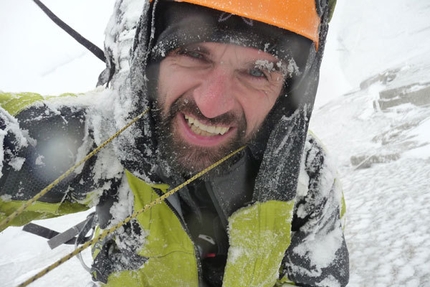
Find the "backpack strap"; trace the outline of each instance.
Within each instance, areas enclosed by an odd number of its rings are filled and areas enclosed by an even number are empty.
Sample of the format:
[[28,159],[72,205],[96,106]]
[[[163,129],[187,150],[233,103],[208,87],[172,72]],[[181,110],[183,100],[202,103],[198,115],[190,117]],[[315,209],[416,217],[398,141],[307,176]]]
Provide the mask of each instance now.
[[86,48],[98,58],[102,61],[106,63],[106,58],[104,54],[104,51],[91,42],[85,38],[75,30],[72,28],[59,18],[39,0],[33,0],[51,20],[72,37],[79,43]]
[[86,235],[91,229],[95,227],[96,220],[96,216],[94,212],[89,214],[85,220],[79,223],[65,231],[61,233],[37,224],[31,223],[26,224],[22,230],[42,237],[49,239],[48,244],[52,250],[63,244],[81,244],[89,240],[91,236],[86,237]]

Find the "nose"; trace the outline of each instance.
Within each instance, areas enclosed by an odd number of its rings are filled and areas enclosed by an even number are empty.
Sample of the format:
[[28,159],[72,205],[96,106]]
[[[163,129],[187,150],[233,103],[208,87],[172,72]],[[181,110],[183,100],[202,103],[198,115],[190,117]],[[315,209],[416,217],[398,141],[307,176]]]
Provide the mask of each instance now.
[[233,95],[232,86],[233,78],[228,72],[219,67],[214,69],[211,73],[207,74],[199,86],[194,89],[193,94],[195,102],[203,115],[208,118],[214,118],[233,110],[235,102]]

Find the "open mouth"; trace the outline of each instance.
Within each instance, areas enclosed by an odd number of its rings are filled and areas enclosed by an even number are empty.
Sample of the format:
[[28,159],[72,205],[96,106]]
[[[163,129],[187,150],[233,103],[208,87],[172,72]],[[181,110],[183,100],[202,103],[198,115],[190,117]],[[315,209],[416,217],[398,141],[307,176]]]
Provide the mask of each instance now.
[[228,132],[230,128],[229,127],[214,125],[206,125],[202,123],[195,118],[191,116],[187,115],[184,115],[186,121],[188,125],[193,132],[198,135],[210,137],[212,136],[216,136],[223,135]]

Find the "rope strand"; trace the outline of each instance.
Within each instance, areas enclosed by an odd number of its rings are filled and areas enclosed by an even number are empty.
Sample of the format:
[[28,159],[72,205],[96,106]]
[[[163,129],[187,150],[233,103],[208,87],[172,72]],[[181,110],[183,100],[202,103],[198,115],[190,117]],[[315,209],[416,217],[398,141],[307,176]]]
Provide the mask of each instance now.
[[4,227],[23,212],[30,206],[39,199],[47,193],[69,175],[77,168],[96,154],[120,134],[129,127],[146,114],[149,110],[149,108],[143,112],[121,129],[95,149],[80,161],[69,169],[64,173],[45,188],[42,190],[32,198],[26,202],[15,211],[6,218],[0,223],[0,231]]
[[122,221],[110,228],[105,230],[99,235],[91,240],[85,243],[81,246],[59,260],[55,262],[38,273],[19,285],[17,287],[22,287],[27,286],[48,273],[84,250],[98,241],[102,240],[110,234],[114,232],[122,226],[154,206],[163,202],[169,197],[190,183],[199,178],[214,168],[218,166],[236,154],[243,150],[246,146],[243,146],[238,149],[234,151],[220,160],[198,173],[183,183],[159,197],[131,215],[126,218]]
[[[189,179],[175,188],[167,192],[150,203],[146,205],[140,210],[136,211],[119,223],[110,228],[103,231],[102,233],[52,264],[17,286],[27,286],[48,273],[95,243],[103,239],[147,210],[160,203],[187,185],[227,160],[244,149],[246,147],[244,146],[226,156],[210,166],[206,168]],[[26,202],[6,218],[0,223],[0,229],[5,226],[22,213],[35,202],[50,191],[59,183],[73,172],[77,168],[96,154],[103,148],[129,127],[144,116],[149,110],[149,108],[143,112],[128,123],[128,124],[118,131],[68,170],[32,198]]]

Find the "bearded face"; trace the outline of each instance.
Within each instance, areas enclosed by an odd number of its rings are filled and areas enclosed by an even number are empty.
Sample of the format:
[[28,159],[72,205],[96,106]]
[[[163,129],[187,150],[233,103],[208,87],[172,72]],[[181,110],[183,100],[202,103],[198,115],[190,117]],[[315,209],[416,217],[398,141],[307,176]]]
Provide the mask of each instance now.
[[[181,171],[186,174],[191,174],[196,173],[209,166],[226,155],[234,151],[245,144],[249,139],[245,136],[246,126],[246,120],[239,115],[229,114],[224,114],[216,118],[209,119],[203,116],[194,101],[180,98],[172,106],[167,115],[159,116],[161,123],[159,127],[159,145],[164,157],[170,164],[174,168]],[[229,131],[227,127],[232,127],[234,123],[237,127],[236,130],[226,141],[222,141],[222,137]],[[201,144],[197,145],[185,139],[180,135],[183,133],[201,142]],[[205,141],[207,145],[203,145]]]
[[160,150],[163,156],[173,168],[178,169],[184,173],[195,173],[205,168],[248,142],[256,133],[276,101],[283,87],[284,77],[281,61],[269,54],[256,49],[232,44],[210,43],[201,43],[188,45],[172,51],[161,61],[157,91],[157,104],[159,108],[159,122],[158,129]]

